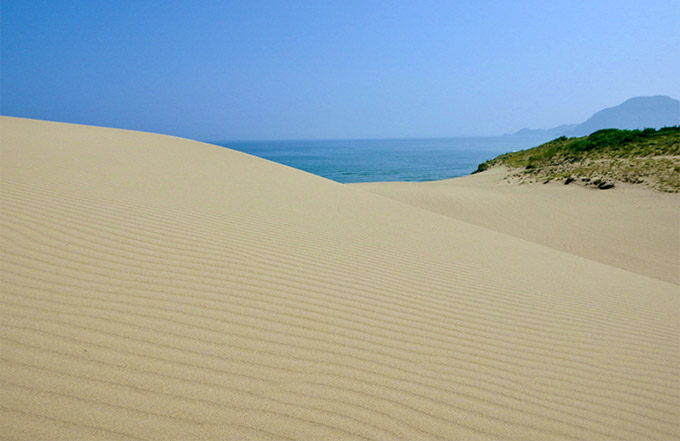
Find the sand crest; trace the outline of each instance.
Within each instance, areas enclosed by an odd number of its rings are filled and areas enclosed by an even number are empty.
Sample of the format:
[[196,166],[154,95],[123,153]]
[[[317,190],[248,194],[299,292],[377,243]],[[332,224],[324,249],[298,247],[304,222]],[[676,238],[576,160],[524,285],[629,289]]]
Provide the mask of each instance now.
[[673,439],[680,437],[680,294],[676,284],[534,242],[340,184],[224,148],[168,136],[3,117],[0,121],[0,168],[2,253],[0,307],[0,438],[33,440],[122,439],[147,440],[233,439],[418,440],[524,439],[528,440]]

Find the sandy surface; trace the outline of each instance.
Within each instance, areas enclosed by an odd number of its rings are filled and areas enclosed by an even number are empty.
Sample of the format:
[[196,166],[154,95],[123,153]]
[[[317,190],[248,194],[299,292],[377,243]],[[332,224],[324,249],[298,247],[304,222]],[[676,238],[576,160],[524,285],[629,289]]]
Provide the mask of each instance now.
[[573,184],[566,186],[562,183],[517,185],[505,183],[506,168],[494,168],[484,173],[448,180],[420,183],[391,182],[383,183],[351,184],[359,188],[440,214],[567,252],[641,274],[680,284],[680,194],[663,193],[640,186],[620,184],[614,189],[603,191]]
[[244,439],[507,440],[679,439],[680,435],[680,294],[678,285],[567,252],[399,202],[223,148],[167,136],[9,118],[0,119],[2,274],[0,304],[0,439],[49,440],[135,439],[140,440]]

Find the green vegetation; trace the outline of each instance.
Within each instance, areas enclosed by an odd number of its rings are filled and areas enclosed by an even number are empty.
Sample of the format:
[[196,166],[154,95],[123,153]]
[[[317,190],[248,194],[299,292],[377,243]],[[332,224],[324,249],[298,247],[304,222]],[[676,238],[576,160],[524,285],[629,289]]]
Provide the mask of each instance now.
[[618,182],[645,184],[661,191],[670,192],[680,192],[680,126],[659,129],[629,130],[607,129],[597,131],[588,136],[576,138],[561,137],[534,148],[504,154],[479,165],[474,174],[495,166],[504,165],[512,170],[511,178],[515,178],[522,182],[549,182],[555,180],[563,180],[565,184],[576,182],[604,189],[613,187]]

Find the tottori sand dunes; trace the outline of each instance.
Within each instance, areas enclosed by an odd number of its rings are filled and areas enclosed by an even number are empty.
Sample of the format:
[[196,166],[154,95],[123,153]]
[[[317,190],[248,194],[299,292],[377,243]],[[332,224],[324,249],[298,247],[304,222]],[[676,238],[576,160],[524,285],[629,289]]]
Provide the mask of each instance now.
[[[674,195],[647,196],[619,189],[599,195],[593,209],[593,190],[540,184],[515,190],[477,181],[438,185],[449,187],[439,203],[425,191],[400,202],[363,186],[343,185],[221,147],[160,135],[5,117],[0,120],[1,241],[0,342],[0,439],[25,440],[599,440],[672,440],[680,438],[680,288],[678,284],[678,200]],[[543,191],[566,192],[568,215],[551,220]],[[584,222],[582,217],[627,212],[628,203],[638,214],[597,235],[605,221]],[[535,201],[531,211],[521,199]]]

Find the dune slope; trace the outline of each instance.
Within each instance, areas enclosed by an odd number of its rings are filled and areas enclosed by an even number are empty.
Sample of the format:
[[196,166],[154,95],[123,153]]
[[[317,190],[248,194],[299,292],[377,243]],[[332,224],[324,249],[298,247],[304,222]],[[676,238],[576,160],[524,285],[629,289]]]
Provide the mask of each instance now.
[[663,193],[638,186],[619,184],[616,189],[604,191],[585,188],[576,184],[566,186],[561,183],[516,185],[505,182],[506,170],[501,166],[479,174],[454,179],[423,183],[391,182],[350,184],[355,187],[440,214],[634,272],[680,285],[680,194]]
[[223,148],[177,138],[135,132],[8,118],[0,119],[1,154],[2,288],[0,295],[0,439],[136,439],[338,439],[543,439],[676,439],[680,436],[678,399],[680,298],[676,285],[599,263],[391,200]]

